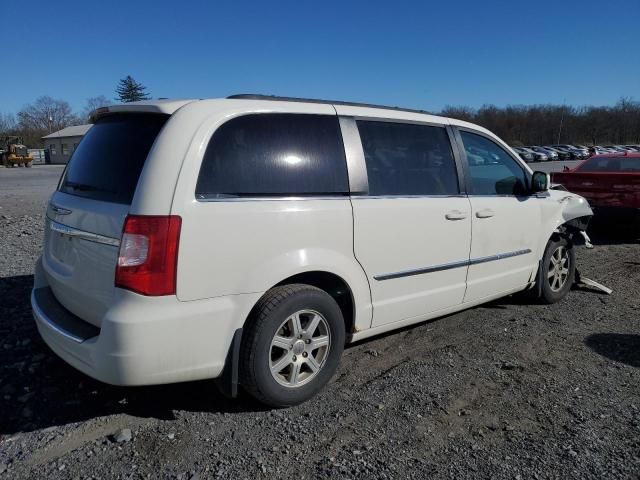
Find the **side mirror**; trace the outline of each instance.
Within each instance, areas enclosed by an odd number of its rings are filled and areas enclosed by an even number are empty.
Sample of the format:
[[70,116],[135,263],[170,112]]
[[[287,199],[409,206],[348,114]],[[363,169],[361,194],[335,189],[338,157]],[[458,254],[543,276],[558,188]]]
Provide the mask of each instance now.
[[547,173],[539,171],[535,171],[532,176],[531,183],[531,189],[532,193],[539,193],[544,192],[549,190],[550,184],[550,175]]

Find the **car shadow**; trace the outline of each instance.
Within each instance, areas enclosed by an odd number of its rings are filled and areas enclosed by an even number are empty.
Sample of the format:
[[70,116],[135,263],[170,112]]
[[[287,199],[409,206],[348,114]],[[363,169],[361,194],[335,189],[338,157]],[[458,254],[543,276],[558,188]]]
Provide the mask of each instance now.
[[640,335],[633,334],[601,333],[591,335],[585,339],[585,344],[595,352],[609,359],[635,367],[640,369]]
[[510,306],[536,305],[541,303],[535,295],[535,290],[528,290],[504,297],[502,297],[487,303],[479,305],[477,308],[507,310]]
[[612,245],[629,244],[640,243],[640,228],[632,223],[626,222],[616,221],[609,219],[595,218],[588,230],[588,234],[593,244],[597,246]]
[[230,412],[259,411],[267,409],[243,393],[235,400],[228,399],[219,392],[212,380],[144,387],[116,387],[99,382],[74,369],[56,356],[40,337],[32,317],[29,299],[33,280],[33,275],[19,276],[0,278],[0,376],[0,435],[4,435],[62,425],[108,415],[125,414],[146,418],[173,419],[175,410],[202,412]]

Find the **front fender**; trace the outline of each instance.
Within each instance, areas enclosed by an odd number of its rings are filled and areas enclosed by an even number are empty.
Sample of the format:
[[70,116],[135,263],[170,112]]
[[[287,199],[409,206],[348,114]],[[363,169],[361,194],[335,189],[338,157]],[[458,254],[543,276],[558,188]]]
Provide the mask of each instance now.
[[587,200],[576,194],[561,190],[549,190],[549,196],[543,206],[542,219],[542,233],[538,252],[541,259],[547,243],[554,233],[567,234],[572,241],[576,234],[587,229],[589,222],[593,215],[593,212]]

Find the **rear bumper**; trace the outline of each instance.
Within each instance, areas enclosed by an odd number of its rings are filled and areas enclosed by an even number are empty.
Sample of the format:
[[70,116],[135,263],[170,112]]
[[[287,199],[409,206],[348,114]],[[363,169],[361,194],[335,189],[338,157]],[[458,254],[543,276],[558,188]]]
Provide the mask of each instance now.
[[126,291],[118,290],[112,306],[102,320],[100,328],[91,326],[68,312],[57,302],[38,272],[41,266],[39,261],[36,269],[35,286],[31,296],[31,303],[38,330],[43,339],[55,353],[72,366],[95,379],[114,385],[146,385],[170,383],[218,377],[222,374],[234,332],[242,326],[252,307],[259,298],[261,293],[228,296],[183,303],[173,296],[159,297],[146,297]]

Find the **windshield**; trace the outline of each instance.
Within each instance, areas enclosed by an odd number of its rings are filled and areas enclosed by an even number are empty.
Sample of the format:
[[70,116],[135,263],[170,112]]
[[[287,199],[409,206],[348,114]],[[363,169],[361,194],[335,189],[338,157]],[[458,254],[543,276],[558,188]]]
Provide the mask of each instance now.
[[600,158],[593,158],[589,160],[578,169],[578,171],[587,172],[635,172],[640,173],[640,157],[602,157]]
[[59,191],[73,195],[110,202],[130,204],[132,200],[139,177],[147,156],[159,132],[168,119],[168,115],[148,114],[120,114],[106,117],[98,121],[86,134],[73,154],[60,183]]

